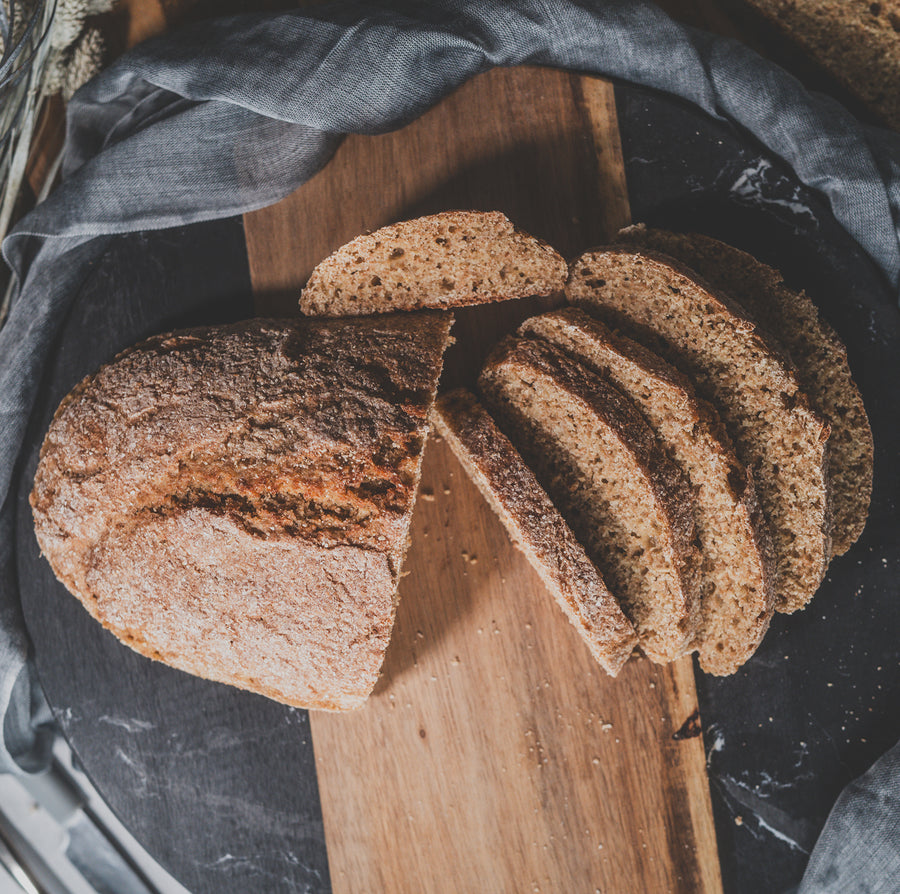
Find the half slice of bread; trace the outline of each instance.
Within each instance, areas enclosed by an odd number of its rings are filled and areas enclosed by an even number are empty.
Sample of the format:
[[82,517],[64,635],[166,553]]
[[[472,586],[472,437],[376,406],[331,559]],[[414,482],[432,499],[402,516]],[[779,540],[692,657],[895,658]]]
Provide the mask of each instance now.
[[701,555],[701,620],[696,642],[701,667],[707,672],[722,675],[734,673],[755,651],[769,626],[774,609],[774,561],[767,527],[760,511],[752,479],[745,466],[740,463],[713,407],[696,395],[688,379],[651,351],[606,327],[577,308],[571,307],[530,318],[519,328],[519,334],[546,339],[575,360],[603,376],[633,401],[662,444],[693,486],[695,495],[695,520]]
[[336,251],[315,268],[300,296],[300,310],[307,315],[343,316],[423,308],[446,308],[545,295],[563,290],[567,273],[565,261],[551,246],[519,230],[501,212],[452,211],[394,224],[358,237]]
[[873,439],[861,394],[851,375],[846,350],[836,333],[820,316],[815,305],[806,294],[788,288],[778,271],[758,261],[747,253],[705,235],[677,233],[635,226],[622,231],[616,240],[665,253],[692,268],[712,286],[730,295],[786,347],[796,367],[798,378],[814,409],[830,423],[829,470],[832,485],[833,515],[832,548],[835,555],[844,554],[861,534],[866,522],[871,497],[873,473]]
[[452,320],[446,314],[407,314],[345,321],[257,320],[159,335],[128,350],[81,382],[61,404],[44,441],[31,499],[38,542],[58,578],[107,629],[136,651],[190,673],[245,688],[295,706],[341,710],[361,706],[374,686],[393,625],[397,582],[405,549],[432,403]]
[[610,325],[622,328],[691,376],[699,393],[714,404],[736,446],[739,458],[750,468],[773,537],[776,561],[776,609],[789,613],[804,607],[816,592],[831,557],[831,517],[827,457],[829,426],[810,406],[792,365],[740,306],[715,291],[681,263],[662,254],[615,246],[586,253],[572,264],[567,290],[569,300],[605,318]]
[[637,630],[643,651],[655,662],[668,662],[690,650],[696,634],[699,611],[698,576],[699,554],[694,541],[693,503],[689,486],[632,403],[617,390],[545,342],[531,339],[506,339],[488,359],[478,383],[494,416],[530,465],[587,550]]
[[523,553],[587,644],[593,656],[610,675],[616,676],[637,645],[636,633],[573,533],[541,487],[533,473],[487,412],[470,392],[458,390],[437,398],[433,413],[435,431],[443,436],[462,465],[505,527],[512,541]]

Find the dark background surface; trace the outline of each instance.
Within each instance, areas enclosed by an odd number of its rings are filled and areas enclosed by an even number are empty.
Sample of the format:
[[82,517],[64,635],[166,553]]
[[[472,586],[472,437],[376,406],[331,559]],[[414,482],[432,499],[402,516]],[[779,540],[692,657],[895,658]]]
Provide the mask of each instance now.
[[[805,612],[777,618],[757,655],[734,678],[718,679],[698,674],[698,687],[726,892],[784,891],[799,880],[812,845],[839,790],[900,738],[900,639],[898,494],[900,434],[894,396],[900,373],[900,316],[873,266],[833,220],[824,204],[743,136],[699,114],[690,107],[644,90],[620,86],[617,96],[633,220],[705,232],[731,242],[782,268],[790,284],[806,289],[844,340],[876,434],[876,484],[869,524],[859,544],[836,560],[817,598]],[[80,379],[127,345],[153,332],[177,326],[237,319],[251,314],[250,286],[240,221],[228,221],[117,239],[68,316],[31,430],[31,452],[23,471],[18,532],[22,596],[42,681],[65,734],[97,786],[134,834],[194,894],[258,891],[326,891],[330,885],[307,715],[253,695],[199,680],[137,656],[98,626],[56,580],[37,552],[26,500],[40,441],[59,399]]]

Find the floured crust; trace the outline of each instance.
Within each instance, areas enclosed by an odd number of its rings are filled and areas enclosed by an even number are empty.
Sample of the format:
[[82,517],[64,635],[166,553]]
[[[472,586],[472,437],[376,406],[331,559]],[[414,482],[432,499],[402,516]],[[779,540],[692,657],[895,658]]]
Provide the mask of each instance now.
[[[362,653],[376,642],[379,655],[385,591],[390,596],[387,620],[405,547],[433,398],[452,321],[444,314],[411,314],[346,321],[253,320],[229,326],[199,328],[157,336],[127,351],[78,385],[59,407],[45,439],[31,497],[38,542],[60,580],[104,623],[123,608],[128,581],[141,592],[155,591],[163,623],[179,603],[166,604],[167,595],[178,591],[184,599],[205,586],[208,603],[191,605],[214,619],[218,606],[232,606],[238,592],[250,611],[259,582],[300,580],[305,566],[322,601],[321,634],[344,625]],[[375,681],[370,662],[357,657],[346,665],[344,689],[316,663],[295,662],[295,691],[274,685],[283,701],[313,707],[359,704]],[[110,627],[134,648],[193,672],[241,685],[235,670],[208,662],[203,653],[234,634],[224,613],[213,635],[191,651],[186,643],[168,647],[163,633],[145,643],[136,625]],[[192,541],[213,524],[223,539],[207,538],[210,555],[220,555],[228,567],[208,567],[209,579],[184,589],[179,570],[189,579],[200,559],[187,560]],[[346,599],[361,586],[363,565],[370,571],[376,609]],[[135,569],[152,560],[154,545],[165,561],[156,575],[148,564],[144,581]],[[270,695],[263,665],[250,688]],[[272,625],[267,648],[274,650],[285,634]],[[294,594],[281,591],[279,601],[289,606]],[[306,622],[297,616],[292,622],[301,630]],[[263,558],[270,547],[272,567]]]
[[551,246],[519,230],[500,212],[450,211],[387,226],[369,234],[361,235],[326,258],[313,271],[300,297],[300,310],[307,315],[343,316],[424,308],[448,308],[550,294],[563,290],[567,273],[565,261]]
[[665,252],[689,266],[713,286],[728,293],[768,331],[777,333],[796,366],[798,378],[812,405],[830,424],[829,459],[833,514],[832,549],[835,556],[845,553],[859,537],[865,526],[871,497],[873,474],[873,439],[862,397],[850,371],[846,349],[833,329],[821,318],[815,305],[806,294],[788,288],[779,272],[742,251],[710,237],[698,234],[683,234],[634,226],[622,231],[617,238],[626,243]]
[[567,293],[568,300],[598,315],[615,328],[620,327],[689,375],[699,393],[713,404],[723,420],[741,461],[751,469],[761,504],[770,525],[776,557],[776,610],[790,613],[804,607],[816,592],[831,559],[831,503],[828,470],[829,424],[814,411],[787,356],[730,297],[715,291],[682,263],[661,253],[614,246],[587,252],[571,264]]
[[[478,383],[495,418],[537,474],[541,482],[588,551],[637,630],[643,651],[655,662],[667,662],[691,649],[699,617],[699,553],[694,543],[694,514],[690,490],[679,470],[663,452],[643,418],[625,396],[545,342],[529,339],[505,339],[487,360]],[[645,564],[647,573],[639,573],[638,562]]]
[[637,644],[637,635],[591,561],[524,461],[472,394],[464,390],[458,390],[437,398],[433,412],[435,428],[445,439],[469,475],[503,523],[513,542],[525,555],[587,644],[595,658],[608,673],[615,677]]
[[648,349],[606,327],[577,308],[570,307],[528,319],[519,327],[519,334],[546,339],[569,356],[608,379],[634,402],[664,447],[695,488],[695,518],[701,554],[701,619],[696,644],[702,668],[708,673],[732,674],[754,653],[769,626],[774,609],[774,560],[768,531],[757,502],[752,477],[734,454],[733,447],[712,406],[698,397],[686,377]]

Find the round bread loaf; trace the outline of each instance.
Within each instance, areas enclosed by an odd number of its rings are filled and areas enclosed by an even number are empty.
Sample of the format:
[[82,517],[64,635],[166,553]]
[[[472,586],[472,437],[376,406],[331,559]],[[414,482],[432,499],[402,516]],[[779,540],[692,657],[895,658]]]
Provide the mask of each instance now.
[[98,621],[138,652],[199,676],[249,689],[294,706],[340,710],[360,706],[375,684],[393,624],[396,586],[407,538],[431,407],[452,320],[446,315],[425,313],[326,321],[257,320],[159,335],[131,348],[77,386],[61,403],[43,445],[31,499],[38,542],[57,576]]

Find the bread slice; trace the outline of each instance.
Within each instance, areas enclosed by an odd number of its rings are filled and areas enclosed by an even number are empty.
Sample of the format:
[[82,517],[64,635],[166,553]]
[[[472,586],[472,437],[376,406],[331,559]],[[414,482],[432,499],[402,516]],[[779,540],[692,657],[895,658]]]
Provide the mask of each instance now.
[[403,559],[432,403],[452,320],[444,314],[414,314],[340,321],[257,320],[159,335],[131,348],[79,384],[60,406],[44,441],[31,499],[38,542],[56,574],[96,619],[138,652],[199,676],[245,688],[295,706],[341,710],[361,706],[376,681],[393,623],[398,575]]
[[689,650],[696,634],[699,605],[697,576],[700,555],[694,543],[693,503],[688,485],[632,403],[608,383],[573,362],[550,344],[530,339],[506,339],[488,359],[478,382],[488,405],[584,545],[637,630],[643,651],[655,662],[668,662]]
[[743,0],[747,4],[760,12],[809,57],[816,61],[886,124],[896,130],[900,129],[900,4],[895,0],[876,2],[869,0]]
[[739,458],[751,469],[762,507],[770,524],[776,559],[776,610],[790,613],[806,606],[818,587],[830,562],[831,524],[827,455],[829,425],[813,411],[789,361],[736,303],[714,291],[675,259],[653,252],[640,253],[627,247],[615,246],[586,253],[571,264],[567,293],[569,300],[605,318],[612,326],[620,326],[691,376],[699,393],[714,404],[734,442]]
[[321,262],[313,271],[300,297],[300,308],[304,314],[342,316],[424,308],[444,308],[485,303],[562,292],[568,272],[563,258],[547,244],[517,229],[501,212],[452,211],[390,225],[354,239]]
[[513,542],[523,553],[580,634],[598,663],[612,676],[616,676],[637,645],[636,633],[591,561],[524,461],[487,412],[469,391],[459,390],[438,397],[433,411],[434,429],[445,439],[460,462],[505,527]]
[[829,471],[832,487],[833,513],[832,550],[837,555],[845,553],[859,537],[865,526],[871,496],[873,472],[873,438],[861,395],[852,377],[845,348],[834,330],[819,316],[817,308],[806,294],[788,289],[778,271],[758,261],[748,254],[710,237],[697,234],[682,234],[636,226],[622,231],[617,241],[666,253],[690,267],[715,288],[730,295],[786,347],[797,370],[797,377],[814,410],[827,420],[831,427],[829,446]]
[[702,560],[700,569],[701,619],[695,645],[703,671],[720,675],[733,674],[755,651],[769,626],[774,609],[774,560],[768,531],[757,501],[752,478],[736,455],[713,407],[696,395],[688,379],[651,351],[604,326],[577,308],[571,307],[527,319],[519,328],[519,334],[545,339],[575,360],[603,376],[633,401],[662,444],[693,486],[695,497],[695,521]]

